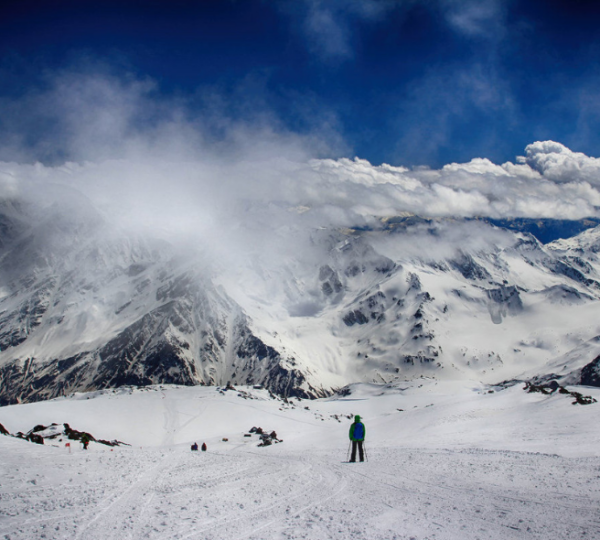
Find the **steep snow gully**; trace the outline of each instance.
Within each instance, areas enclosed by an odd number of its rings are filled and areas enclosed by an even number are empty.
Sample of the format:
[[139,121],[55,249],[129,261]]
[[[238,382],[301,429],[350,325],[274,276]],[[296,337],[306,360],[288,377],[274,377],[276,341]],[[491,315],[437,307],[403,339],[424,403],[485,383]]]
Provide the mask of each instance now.
[[[517,387],[491,392],[481,388],[444,388],[432,381],[403,388],[355,387],[349,397],[288,403],[270,398],[265,391],[222,392],[206,388],[158,387],[147,390],[116,391],[1,408],[0,421],[12,432],[37,421],[59,417],[100,437],[112,435],[133,445],[113,448],[93,443],[88,452],[75,445],[68,451],[64,441],[51,440],[42,446],[6,436],[0,436],[0,536],[1,540],[60,539],[90,540],[157,539],[165,540],[304,539],[434,540],[589,539],[600,537],[600,429],[595,421],[598,405],[574,406],[563,396],[530,394]],[[367,424],[367,463],[346,464],[348,415],[361,411]],[[275,428],[283,443],[261,448],[249,429],[260,422],[267,429]],[[208,452],[190,452],[190,445],[200,433],[208,445]]]

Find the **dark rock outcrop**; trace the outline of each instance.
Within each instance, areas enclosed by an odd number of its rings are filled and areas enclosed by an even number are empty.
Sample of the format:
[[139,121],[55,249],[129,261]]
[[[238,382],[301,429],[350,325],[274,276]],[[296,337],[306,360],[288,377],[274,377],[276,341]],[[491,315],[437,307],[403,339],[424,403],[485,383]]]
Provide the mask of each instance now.
[[557,391],[560,394],[570,396],[576,400],[571,403],[574,405],[589,405],[597,402],[597,400],[590,396],[585,396],[578,392],[571,391],[560,385],[557,381],[553,380],[543,384],[533,384],[532,382],[526,381],[524,389],[529,393],[541,393],[546,395],[550,395]]
[[585,386],[589,386],[600,387],[600,356],[597,356],[592,362],[588,364],[582,369],[581,373],[581,377],[580,384]]

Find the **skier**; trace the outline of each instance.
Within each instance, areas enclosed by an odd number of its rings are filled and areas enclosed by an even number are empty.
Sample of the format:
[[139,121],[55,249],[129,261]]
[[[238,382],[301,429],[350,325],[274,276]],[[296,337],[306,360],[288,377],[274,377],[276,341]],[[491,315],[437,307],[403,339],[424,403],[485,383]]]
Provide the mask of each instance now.
[[207,451],[207,447],[206,443],[203,443],[201,449],[203,452]]
[[191,447],[191,451],[197,451],[198,449],[198,444],[195,442]]
[[356,414],[354,423],[350,427],[349,433],[349,437],[352,442],[352,451],[350,461],[352,463],[356,462],[356,452],[358,447],[360,463],[364,461],[363,444],[365,437],[366,433],[366,429],[364,425],[361,421],[361,417]]
[[89,435],[86,433],[84,433],[81,437],[81,442],[83,445],[83,449],[87,451],[88,447],[90,440]]

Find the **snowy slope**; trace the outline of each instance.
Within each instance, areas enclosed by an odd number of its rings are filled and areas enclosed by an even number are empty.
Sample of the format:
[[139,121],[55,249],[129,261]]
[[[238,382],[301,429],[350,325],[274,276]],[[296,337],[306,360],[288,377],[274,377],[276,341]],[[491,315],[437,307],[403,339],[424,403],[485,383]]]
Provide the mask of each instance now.
[[[104,540],[128,538],[193,539],[429,539],[580,539],[600,536],[597,508],[600,502],[600,429],[596,421],[598,404],[574,407],[567,396],[524,393],[520,384],[504,390],[478,384],[438,382],[424,379],[399,386],[355,385],[348,396],[308,401],[272,399],[266,391],[247,388],[222,392],[214,388],[151,387],[146,389],[110,391],[0,408],[0,422],[12,432],[29,430],[36,423],[69,422],[72,428],[89,431],[98,438],[121,439],[133,445],[111,448],[93,443],[86,453],[76,444],[70,453],[62,441],[49,441],[43,446],[0,435],[2,453],[0,495],[0,536],[14,540],[35,538]],[[362,414],[367,427],[368,463],[347,464],[349,415]],[[256,435],[244,437],[253,425],[276,431],[284,442],[260,449]],[[189,444],[207,442],[208,452],[190,453]],[[576,388],[599,399],[596,388]]]

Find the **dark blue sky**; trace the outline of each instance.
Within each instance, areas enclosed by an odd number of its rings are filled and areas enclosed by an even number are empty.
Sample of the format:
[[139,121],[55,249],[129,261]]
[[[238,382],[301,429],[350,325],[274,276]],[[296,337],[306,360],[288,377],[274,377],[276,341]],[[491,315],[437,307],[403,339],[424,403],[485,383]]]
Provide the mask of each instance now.
[[600,156],[600,2],[569,0],[290,0],[104,1],[16,0],[3,3],[0,12],[0,141],[15,140],[41,148],[38,138],[53,136],[51,120],[37,117],[23,105],[33,95],[42,95],[57,73],[109,71],[113,80],[154,80],[151,99],[160,103],[183,102],[191,116],[210,107],[205,97],[218,95],[223,111],[232,122],[268,116],[278,129],[303,135],[334,133],[338,141],[324,154],[358,156],[374,163],[441,165],[483,156],[497,162],[512,160],[532,141],[551,139],[593,156]]

